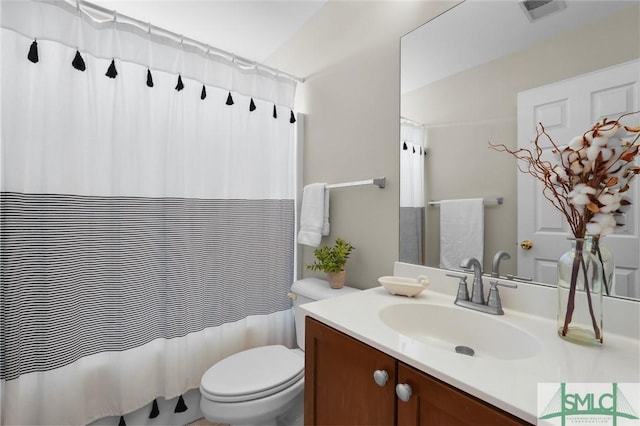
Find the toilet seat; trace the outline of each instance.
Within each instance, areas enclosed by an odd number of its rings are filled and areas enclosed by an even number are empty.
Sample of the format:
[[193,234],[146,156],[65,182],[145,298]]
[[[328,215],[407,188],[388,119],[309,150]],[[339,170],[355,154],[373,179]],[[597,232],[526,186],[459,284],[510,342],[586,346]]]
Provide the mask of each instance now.
[[243,351],[230,356],[213,365],[204,375],[201,381],[200,390],[203,396],[211,401],[224,402],[234,402],[247,401],[267,397],[289,387],[294,383],[304,378],[304,358],[282,345],[272,345],[259,347]]

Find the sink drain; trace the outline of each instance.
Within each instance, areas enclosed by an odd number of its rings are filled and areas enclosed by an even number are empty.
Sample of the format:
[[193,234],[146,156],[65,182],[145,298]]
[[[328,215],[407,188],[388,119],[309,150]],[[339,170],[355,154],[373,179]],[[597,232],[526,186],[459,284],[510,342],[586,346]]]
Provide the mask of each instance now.
[[475,353],[475,351],[471,348],[467,346],[460,345],[455,347],[455,351],[460,354],[468,355],[469,356],[473,356]]

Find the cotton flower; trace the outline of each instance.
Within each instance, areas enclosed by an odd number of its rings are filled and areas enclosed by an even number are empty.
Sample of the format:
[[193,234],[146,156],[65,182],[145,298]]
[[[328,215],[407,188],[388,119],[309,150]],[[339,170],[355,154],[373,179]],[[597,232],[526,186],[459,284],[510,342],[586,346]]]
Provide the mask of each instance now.
[[601,150],[601,147],[597,145],[593,144],[587,148],[587,156],[588,160],[592,162],[596,160]]
[[577,184],[574,188],[568,195],[571,201],[571,203],[577,206],[585,206],[591,202],[589,195],[593,195],[597,192],[595,189],[585,184]]
[[608,235],[613,233],[617,225],[615,217],[613,215],[604,213],[596,213],[590,220],[587,224],[586,229],[587,234],[592,235],[597,235],[601,236]]
[[602,147],[607,146],[609,139],[610,138],[602,136],[598,136],[594,138],[591,144],[591,146]]
[[601,157],[600,160],[606,162],[610,160],[614,155],[616,151],[612,148],[604,147],[600,150]]
[[603,136],[609,138],[615,136],[622,127],[617,121],[613,122],[609,122],[605,124],[601,125],[594,125],[594,132],[599,136]]
[[620,202],[621,198],[618,194],[608,193],[603,193],[597,198],[598,202],[602,205],[599,210],[600,213],[612,213],[619,209],[621,205]]
[[553,184],[559,186],[566,184],[570,180],[564,168],[558,165],[554,165],[550,173],[550,179]]
[[569,142],[568,146],[571,150],[576,151],[582,148],[586,145],[587,142],[583,136],[576,136]]

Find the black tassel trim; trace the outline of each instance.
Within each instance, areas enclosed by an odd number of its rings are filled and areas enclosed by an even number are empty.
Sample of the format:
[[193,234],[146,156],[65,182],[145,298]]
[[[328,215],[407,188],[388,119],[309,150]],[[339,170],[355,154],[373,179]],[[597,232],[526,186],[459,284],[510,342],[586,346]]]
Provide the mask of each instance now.
[[180,91],[184,89],[184,85],[181,78],[181,76],[179,73],[177,84],[175,88],[176,91]]
[[228,96],[226,101],[226,105],[230,105],[228,106],[234,105],[234,102],[231,94],[229,91]]
[[36,42],[35,38],[30,47],[28,55],[28,59],[33,63],[35,63],[39,62],[38,49],[37,44],[37,40]]
[[150,411],[149,418],[151,419],[156,418],[159,414],[159,410],[157,400],[158,399],[154,399],[152,406],[151,413]]
[[206,88],[204,84],[203,85],[202,87],[200,99],[203,100],[205,99],[207,95],[206,90]]
[[72,62],[73,67],[78,70],[80,71],[84,71],[86,70],[86,66],[84,61],[79,51],[77,50],[76,54]]
[[121,416],[119,420],[118,426],[126,426],[126,423],[123,416]]
[[277,119],[278,115],[277,117],[277,111],[276,106],[274,103],[273,110],[273,118],[276,119]]
[[253,112],[256,108],[256,106],[254,102],[253,98],[251,98],[249,107],[249,111]]
[[289,122],[292,124],[296,122],[296,119],[294,114],[292,110],[290,114],[290,118]]
[[406,142],[403,142],[403,148],[401,149],[406,150],[408,149]]
[[147,71],[147,76],[146,85],[151,88],[155,86],[154,85],[152,75],[149,69]]
[[185,403],[183,398],[182,395],[181,395],[178,400],[178,401],[174,410],[175,413],[180,413],[185,411],[189,409],[188,408]]
[[118,74],[115,64],[115,62],[113,58],[112,61],[105,75],[110,78],[115,79]]

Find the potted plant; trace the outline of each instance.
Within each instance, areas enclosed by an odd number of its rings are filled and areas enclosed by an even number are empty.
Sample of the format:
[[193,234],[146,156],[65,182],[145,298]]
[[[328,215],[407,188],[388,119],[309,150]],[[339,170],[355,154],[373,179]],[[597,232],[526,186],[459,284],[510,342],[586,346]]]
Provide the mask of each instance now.
[[351,252],[354,248],[349,242],[337,237],[334,247],[324,246],[313,251],[317,261],[310,265],[307,265],[307,269],[315,271],[319,270],[325,272],[329,281],[331,288],[338,289],[344,287],[345,277],[345,272],[344,268]]

